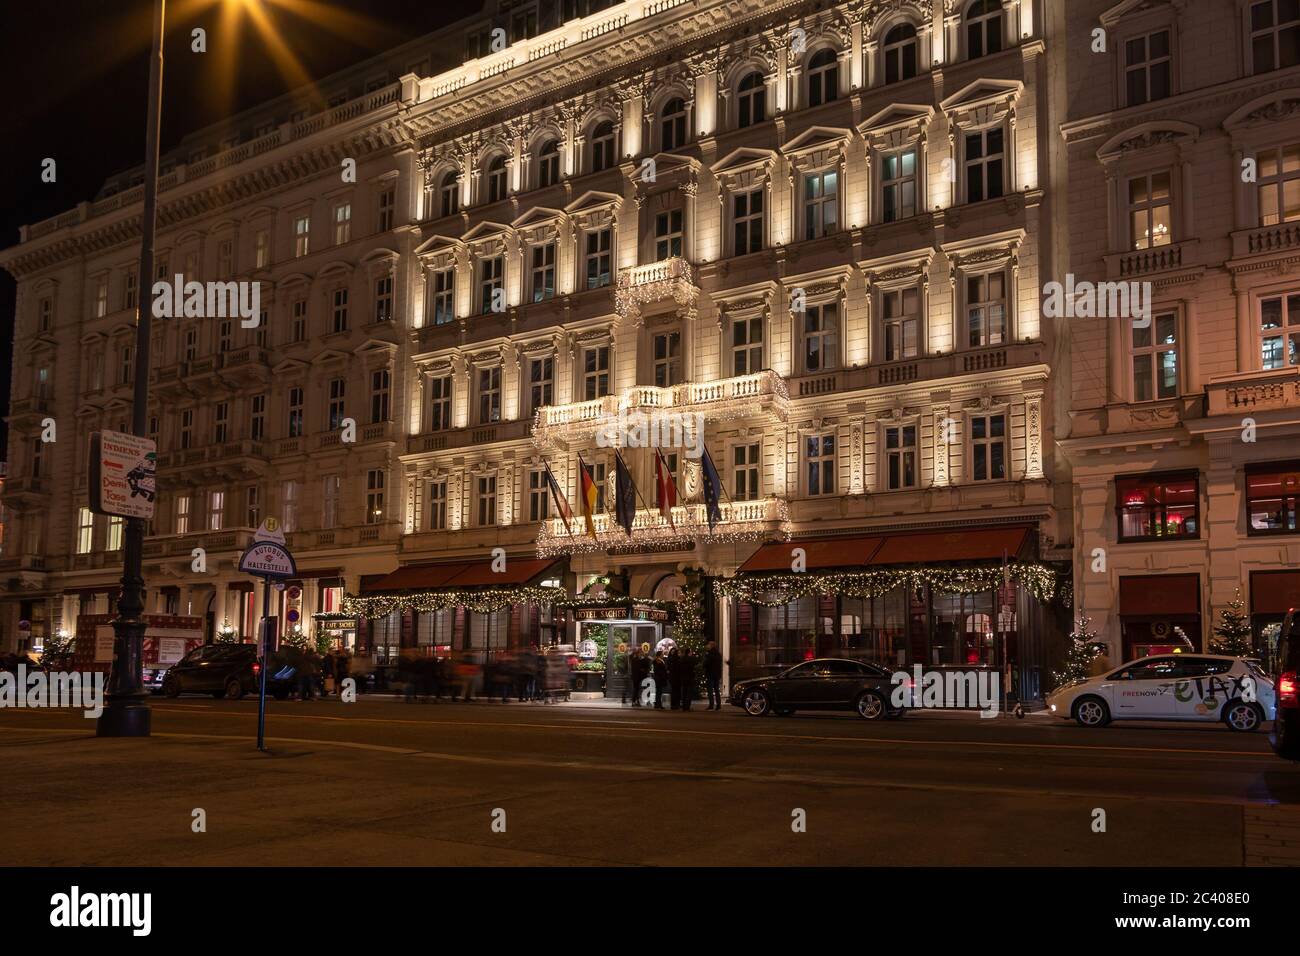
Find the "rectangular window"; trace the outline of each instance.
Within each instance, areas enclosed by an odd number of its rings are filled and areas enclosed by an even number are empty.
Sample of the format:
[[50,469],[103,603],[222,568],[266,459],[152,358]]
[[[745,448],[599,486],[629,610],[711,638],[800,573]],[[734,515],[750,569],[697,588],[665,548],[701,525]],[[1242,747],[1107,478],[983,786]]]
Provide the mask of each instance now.
[[217,402],[214,408],[214,426],[213,439],[215,444],[224,444],[228,438],[229,402]]
[[190,529],[190,510],[191,500],[189,496],[178,496],[175,500],[176,504],[175,515],[175,531],[177,535],[183,535],[189,533]]
[[1116,506],[1120,542],[1152,540],[1197,538],[1199,534],[1199,481],[1197,473],[1177,473],[1116,478]]
[[125,522],[123,518],[118,516],[109,516],[107,523],[107,533],[106,550],[111,551],[118,551],[122,549],[123,545],[123,538]]
[[1250,36],[1253,70],[1256,74],[1293,66],[1300,62],[1300,4],[1295,0],[1261,0],[1250,5]]
[[252,528],[258,528],[261,524],[260,501],[260,490],[258,486],[252,485],[246,488],[246,520],[245,527]]
[[328,387],[329,395],[327,422],[329,431],[336,430],[342,427],[343,420],[346,416],[345,406],[346,390],[346,381],[340,377],[330,380]]
[[452,375],[440,375],[429,378],[429,406],[430,412],[429,429],[434,432],[450,429],[452,425]]
[[586,233],[585,273],[587,290],[609,286],[612,281],[611,255],[612,229],[607,227]]
[[291,341],[296,343],[306,341],[307,317],[307,299],[300,299],[293,302],[291,309]]
[[119,353],[119,373],[118,382],[121,384],[129,384],[132,380],[132,348],[129,346],[124,346]]
[[197,357],[197,329],[192,327],[185,331],[184,342],[184,361],[194,361]]
[[386,476],[384,471],[380,469],[370,469],[367,474],[367,504],[366,523],[371,524],[382,523],[385,505],[385,484]]
[[803,341],[804,373],[812,374],[829,370],[838,367],[838,303],[828,303],[821,305],[807,306],[803,326]]
[[599,346],[585,349],[583,355],[583,394],[585,402],[609,395],[609,380],[610,346]]
[[428,482],[428,519],[427,524],[428,530],[434,531],[445,530],[447,526],[447,482],[446,479]]
[[763,248],[764,226],[764,190],[760,188],[733,195],[733,254],[738,256],[759,251]]
[[233,325],[232,321],[227,319],[220,322],[218,328],[218,340],[217,347],[219,353],[229,352],[233,347]]
[[217,275],[219,279],[228,279],[233,273],[233,239],[224,239],[219,242],[217,253]]
[[480,305],[480,314],[486,314],[496,311],[504,311],[504,296],[498,296],[498,289],[503,293],[504,257],[497,256],[481,260],[479,265],[480,271],[479,291]]
[[339,509],[341,486],[341,477],[337,475],[328,475],[323,478],[322,501],[322,529],[332,529],[338,526]]
[[395,203],[395,188],[390,186],[380,191],[378,198],[377,225],[377,232],[387,232],[393,228]]
[[39,331],[44,332],[50,331],[52,326],[53,304],[52,298],[48,297],[44,297],[39,301],[38,314],[38,327]]
[[341,245],[350,241],[351,221],[351,207],[350,203],[335,205],[334,214],[334,245]]
[[1291,534],[1297,532],[1297,514],[1300,509],[1300,464],[1289,463],[1284,465],[1250,466],[1246,473],[1246,500],[1247,530],[1249,535]]
[[1146,35],[1129,39],[1125,43],[1125,84],[1128,106],[1135,106],[1168,97],[1171,92],[1171,50],[1169,29],[1165,29]]
[[656,261],[663,261],[672,257],[681,257],[683,248],[683,212],[679,208],[658,213],[656,217],[655,233],[656,241]]
[[393,277],[390,273],[375,280],[375,303],[374,322],[379,323],[387,323],[393,321]]
[[882,217],[886,224],[915,216],[917,208],[917,150],[912,148],[885,156],[882,162]]
[[1003,344],[1006,340],[1006,278],[1004,273],[996,272],[983,275],[968,277],[966,283],[968,345],[973,348]]
[[978,481],[1002,480],[1006,478],[1006,418],[1004,414],[974,416],[970,419],[972,462],[972,480]]
[[298,482],[293,480],[285,480],[281,486],[281,522],[282,530],[287,533],[292,533],[298,531],[298,509],[299,499]]
[[309,251],[310,223],[310,217],[305,215],[296,218],[294,225],[295,247],[295,257],[302,257],[308,255]]
[[732,375],[739,376],[753,373],[764,369],[763,316],[734,319],[732,323]]
[[1003,176],[1004,164],[1004,134],[1001,125],[967,134],[965,140],[966,199],[969,204],[1003,196]]
[[265,416],[267,399],[265,395],[252,396],[250,403],[250,438],[255,441],[261,441],[265,436]]
[[529,522],[538,522],[546,520],[549,515],[549,487],[546,480],[546,474],[544,469],[530,469],[528,475],[529,499]]
[[804,180],[804,205],[805,239],[812,239],[838,232],[838,173],[833,169],[805,175]]
[[390,389],[391,377],[389,369],[381,369],[371,372],[371,423],[379,423],[388,421],[390,417]]
[[496,501],[496,488],[497,480],[495,476],[482,476],[477,479],[478,526],[490,526],[497,524]]
[[288,438],[301,437],[304,433],[303,426],[304,390],[300,387],[293,387],[289,389],[288,406]]
[[918,355],[919,335],[919,292],[916,288],[900,289],[883,293],[885,346],[885,361],[897,361],[913,358]]
[[531,274],[532,302],[538,302],[554,298],[555,294],[555,269],[556,247],[554,242],[532,247],[532,265]]
[[93,548],[94,516],[90,509],[82,507],[78,513],[77,554],[89,554]]
[[209,502],[209,518],[208,531],[222,531],[224,520],[224,491],[211,491]]
[[479,424],[492,424],[500,421],[501,409],[501,369],[499,365],[494,367],[480,369],[478,373],[479,413]]
[[125,271],[124,282],[124,309],[135,309],[137,301],[137,273],[135,268],[131,268]]
[[554,368],[554,357],[547,356],[539,358],[534,358],[529,361],[529,402],[528,409],[531,413],[545,406],[553,404]]
[[756,443],[733,446],[733,498],[738,501],[760,499],[760,479],[761,467],[760,463],[761,445]]
[[1172,240],[1171,178],[1168,170],[1135,177],[1129,180],[1129,215],[1132,247],[1136,251],[1169,244]]
[[810,496],[818,496],[834,494],[836,485],[836,459],[835,438],[833,434],[804,436],[806,479],[806,493]]
[[103,317],[107,314],[108,308],[109,282],[107,274],[98,277],[96,281],[95,306],[95,313],[96,317]]
[[887,490],[897,490],[916,487],[918,478],[917,465],[917,429],[915,425],[889,427],[884,430],[886,459]]
[[1300,144],[1290,144],[1279,147],[1260,150],[1257,155],[1259,222],[1262,227],[1300,219]]
[[432,272],[432,285],[430,303],[430,324],[439,325],[449,323],[455,320],[454,301],[454,270],[449,268]]
[[1261,298],[1258,303],[1262,369],[1277,369],[1300,364],[1300,293],[1289,293]]
[[180,445],[181,449],[189,449],[192,445],[192,439],[194,415],[193,410],[188,409],[182,411],[180,417]]
[[1177,397],[1178,391],[1177,366],[1177,316],[1173,313],[1156,315],[1147,327],[1132,326],[1132,351],[1133,401],[1138,402]]
[[663,388],[679,384],[683,381],[682,369],[681,333],[676,330],[653,335],[653,378],[655,386]]
[[255,235],[255,267],[259,269],[267,268],[270,264],[270,235],[269,230],[263,229],[257,231]]
[[332,313],[331,332],[336,333],[346,332],[348,328],[348,300],[349,294],[347,288],[334,289],[332,300]]

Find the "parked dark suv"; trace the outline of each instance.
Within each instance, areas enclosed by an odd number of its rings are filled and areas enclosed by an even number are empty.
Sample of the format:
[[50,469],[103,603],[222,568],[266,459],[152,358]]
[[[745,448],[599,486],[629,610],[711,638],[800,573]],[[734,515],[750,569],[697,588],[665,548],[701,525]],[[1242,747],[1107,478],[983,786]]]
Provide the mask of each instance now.
[[[163,680],[162,691],[167,697],[176,697],[183,693],[207,693],[219,698],[238,699],[247,693],[257,693],[260,670],[256,645],[237,643],[204,645],[190,651],[183,659],[170,667]],[[284,699],[291,691],[292,681],[288,679],[274,679],[274,675],[268,675],[268,694],[273,694],[278,699]]]
[[850,710],[869,720],[900,717],[905,711],[892,705],[893,684],[890,671],[872,663],[832,658],[806,661],[774,676],[740,681],[731,687],[729,703],[742,707],[752,716],[763,716],[769,713],[786,716],[798,710]]
[[1275,660],[1263,662],[1275,678],[1276,714],[1270,739],[1276,753],[1286,759],[1300,760],[1300,636],[1297,632],[1297,609],[1290,609],[1285,617],[1279,635]]

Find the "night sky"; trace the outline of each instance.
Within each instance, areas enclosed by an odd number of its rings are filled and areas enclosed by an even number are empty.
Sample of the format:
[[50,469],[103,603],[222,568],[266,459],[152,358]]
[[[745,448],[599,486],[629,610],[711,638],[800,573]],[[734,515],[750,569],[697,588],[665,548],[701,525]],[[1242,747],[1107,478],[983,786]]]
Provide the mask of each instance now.
[[[7,95],[5,147],[0,154],[0,248],[18,243],[19,225],[37,222],[93,199],[107,177],[143,163],[152,0],[56,0],[52,3],[7,4],[5,12],[6,56],[0,59],[0,72]],[[288,91],[291,85],[282,77],[246,18],[238,35],[233,87],[223,79],[222,32],[214,0],[169,0],[164,74],[163,155],[186,134]],[[436,0],[262,0],[265,9],[311,78],[322,77],[481,10],[478,0],[454,3]],[[0,273],[0,415],[8,411],[16,285],[6,271]],[[315,6],[357,13],[369,24],[351,22],[340,36],[288,11]],[[190,31],[198,25],[208,30],[208,53],[190,52]],[[44,157],[57,159],[57,183],[39,181]],[[7,429],[0,421],[0,454],[7,450]]]

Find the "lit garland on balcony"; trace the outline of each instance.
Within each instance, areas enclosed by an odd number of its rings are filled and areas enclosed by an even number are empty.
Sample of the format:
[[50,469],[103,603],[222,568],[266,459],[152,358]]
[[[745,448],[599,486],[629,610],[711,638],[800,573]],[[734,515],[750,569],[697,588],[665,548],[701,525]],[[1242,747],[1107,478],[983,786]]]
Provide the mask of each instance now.
[[345,614],[371,619],[382,618],[395,611],[435,612],[461,606],[477,613],[492,613],[517,604],[547,605],[558,608],[616,608],[631,604],[665,610],[676,610],[679,615],[684,601],[665,601],[604,595],[571,595],[563,588],[537,585],[494,588],[471,588],[370,596],[344,595],[342,607]]
[[[912,590],[927,586],[939,592],[969,594],[990,591],[1001,585],[1003,570],[1001,566],[971,568],[966,567],[919,566],[899,569],[876,569],[863,571],[769,575],[754,577],[745,576],[717,581],[717,592],[720,596],[733,597],[764,607],[779,607],[803,597],[837,594],[857,598],[875,598],[901,587]],[[1009,578],[1022,586],[1041,603],[1046,604],[1056,598],[1069,607],[1069,585],[1044,564],[1015,562],[1007,566]]]

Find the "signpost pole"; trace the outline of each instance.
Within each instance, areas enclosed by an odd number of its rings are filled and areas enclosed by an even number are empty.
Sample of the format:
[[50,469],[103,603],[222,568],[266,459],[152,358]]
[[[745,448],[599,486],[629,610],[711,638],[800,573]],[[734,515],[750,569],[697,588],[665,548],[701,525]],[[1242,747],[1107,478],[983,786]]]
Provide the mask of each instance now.
[[259,677],[258,734],[257,746],[260,751],[265,751],[265,729],[267,673],[269,667],[270,637],[269,596],[271,577],[263,577],[263,606],[261,644],[261,656],[262,660]]

